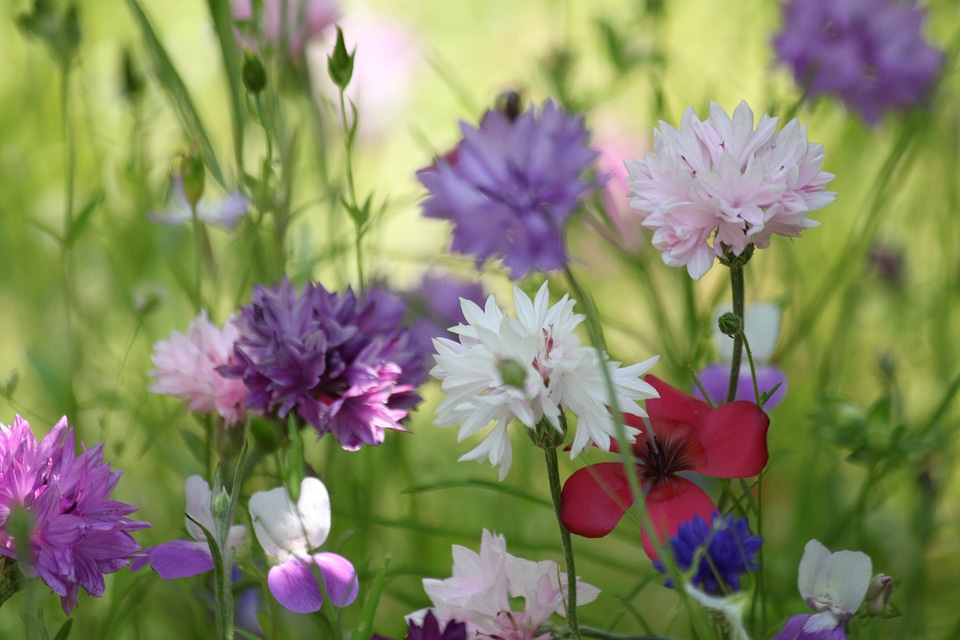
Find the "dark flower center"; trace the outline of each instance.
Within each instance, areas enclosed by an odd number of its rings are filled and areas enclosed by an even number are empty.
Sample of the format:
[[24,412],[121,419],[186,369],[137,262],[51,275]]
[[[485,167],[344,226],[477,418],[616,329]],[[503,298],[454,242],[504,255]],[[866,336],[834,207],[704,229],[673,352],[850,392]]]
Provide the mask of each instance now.
[[638,470],[642,479],[651,482],[671,477],[682,471],[692,470],[692,460],[690,459],[689,442],[684,439],[672,438],[665,440],[658,439],[654,434],[641,445],[634,447],[634,453],[638,461]]

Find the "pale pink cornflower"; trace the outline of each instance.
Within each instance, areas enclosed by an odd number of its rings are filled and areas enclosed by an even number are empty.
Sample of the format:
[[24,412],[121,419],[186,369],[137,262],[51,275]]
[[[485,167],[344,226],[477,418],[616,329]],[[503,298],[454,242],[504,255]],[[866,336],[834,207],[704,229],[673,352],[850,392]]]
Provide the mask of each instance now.
[[794,118],[778,132],[778,118],[763,115],[754,129],[754,115],[746,101],[741,101],[731,117],[717,104],[711,102],[709,119],[701,121],[691,107],[686,110],[678,129],[662,121],[655,134],[654,151],[640,160],[627,161],[631,192],[630,206],[640,214],[644,226],[653,230],[653,245],[662,252],[665,264],[686,267],[691,277],[698,280],[711,268],[715,257],[728,261],[742,255],[749,247],[766,248],[773,234],[797,238],[804,229],[819,225],[807,215],[832,203],[837,194],[824,190],[833,175],[820,170],[825,156],[821,145],[808,143],[806,131]]
[[[453,576],[444,580],[424,579],[423,586],[433,605],[431,609],[441,625],[450,620],[466,622],[468,638],[499,638],[503,640],[531,640],[550,637],[536,634],[536,629],[554,614],[564,616],[567,587],[567,577],[553,560],[536,562],[513,556],[506,551],[506,542],[503,536],[484,529],[479,553],[458,545],[453,546]],[[599,593],[598,589],[577,579],[577,602],[584,604],[594,601]],[[408,619],[420,622],[427,613],[426,609],[411,614]],[[523,609],[517,612],[512,608],[523,598]]]
[[248,391],[242,380],[227,378],[217,372],[216,368],[234,362],[234,345],[239,333],[231,321],[221,329],[209,321],[205,310],[192,322],[186,335],[173,331],[169,341],[159,341],[154,346],[154,353],[151,359],[156,369],[149,373],[154,380],[148,389],[152,392],[189,400],[188,411],[221,415],[228,426],[236,425],[245,419],[244,401]]

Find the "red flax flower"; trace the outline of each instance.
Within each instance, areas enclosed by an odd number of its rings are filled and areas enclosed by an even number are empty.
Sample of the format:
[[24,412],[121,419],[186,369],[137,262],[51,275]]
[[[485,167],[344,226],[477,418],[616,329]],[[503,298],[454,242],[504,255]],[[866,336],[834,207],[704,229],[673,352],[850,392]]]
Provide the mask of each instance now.
[[[705,402],[680,391],[652,376],[644,379],[659,392],[660,397],[646,401],[650,427],[646,427],[638,417],[623,415],[628,425],[641,429],[632,446],[638,476],[645,493],[645,507],[662,543],[677,532],[680,525],[698,515],[708,522],[717,509],[711,498],[693,482],[679,474],[684,471],[722,478],[744,478],[757,475],[766,464],[768,457],[766,437],[770,419],[757,404],[746,401],[735,401],[713,409]],[[568,478],[562,490],[561,518],[566,527],[575,534],[593,538],[605,536],[610,533],[634,501],[622,463],[618,461],[594,464],[577,471]],[[642,532],[644,549],[651,559],[657,559],[656,549],[646,532]]]

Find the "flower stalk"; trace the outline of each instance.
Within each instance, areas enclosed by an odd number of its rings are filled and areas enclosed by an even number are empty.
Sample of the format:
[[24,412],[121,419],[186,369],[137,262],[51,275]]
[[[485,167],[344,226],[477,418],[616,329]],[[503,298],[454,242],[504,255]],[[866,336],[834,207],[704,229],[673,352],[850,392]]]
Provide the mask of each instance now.
[[[551,496],[559,530],[567,575],[567,590],[566,617],[572,637],[577,640],[581,639],[577,611],[577,577],[571,536],[569,531],[561,520],[561,496],[562,486],[559,473],[558,457],[555,446],[543,446]],[[544,419],[540,424],[552,430],[552,426]],[[562,412],[559,419],[565,427],[565,418]]]

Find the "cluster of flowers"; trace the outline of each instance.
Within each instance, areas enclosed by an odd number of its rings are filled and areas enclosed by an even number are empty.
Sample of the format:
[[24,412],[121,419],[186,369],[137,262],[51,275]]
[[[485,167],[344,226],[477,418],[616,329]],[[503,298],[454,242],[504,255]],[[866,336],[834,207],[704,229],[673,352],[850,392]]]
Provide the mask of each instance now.
[[[76,605],[80,586],[91,596],[102,597],[105,587],[103,575],[116,572],[130,563],[130,557],[141,549],[130,533],[148,527],[148,523],[126,518],[138,508],[109,498],[122,474],[103,461],[103,443],[76,455],[73,429],[69,427],[65,417],[38,443],[27,421],[17,415],[12,426],[0,424],[0,556],[18,564],[17,570],[32,578],[41,578],[53,592],[59,595],[64,612],[69,614]],[[15,591],[20,586],[14,581],[4,581],[4,587]],[[2,593],[4,600],[13,593]]]
[[218,329],[202,312],[185,335],[174,332],[169,341],[161,341],[154,346],[152,392],[187,399],[189,411],[218,414],[229,427],[243,422],[247,409],[284,420],[291,411],[316,430],[318,437],[330,432],[347,450],[383,443],[385,429],[404,430],[401,422],[420,399],[415,389],[425,380],[431,339],[457,318],[448,305],[434,304],[437,290],[452,296],[478,297],[482,292],[477,285],[462,285],[450,279],[431,276],[424,282],[430,293],[414,294],[425,305],[415,323],[407,320],[409,309],[400,297],[380,287],[372,287],[361,302],[350,289],[341,294],[328,292],[321,285],[310,283],[299,293],[288,280],[271,288],[255,286],[251,303],[241,308],[239,317]]

